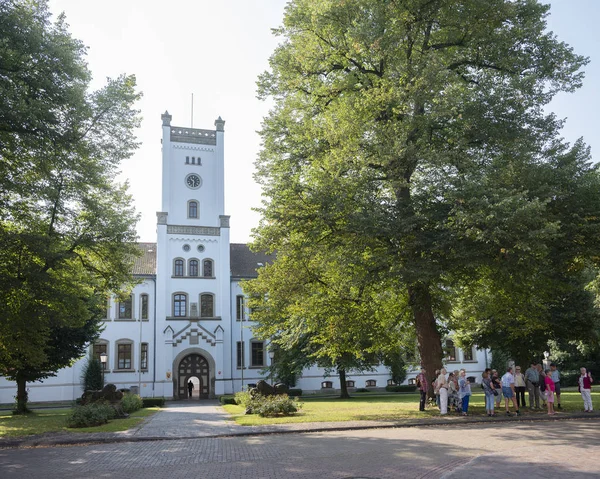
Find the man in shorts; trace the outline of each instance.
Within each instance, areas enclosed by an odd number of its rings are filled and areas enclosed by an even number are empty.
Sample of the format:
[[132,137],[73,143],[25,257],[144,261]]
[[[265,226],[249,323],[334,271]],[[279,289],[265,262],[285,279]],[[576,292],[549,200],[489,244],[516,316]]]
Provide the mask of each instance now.
[[551,371],[550,375],[555,387],[555,393],[557,405],[557,409],[561,409],[560,398],[560,391],[561,393],[560,384],[560,373],[557,369],[557,367],[555,363],[551,363],[550,367]]
[[517,404],[515,391],[513,369],[512,367],[509,367],[506,373],[502,376],[501,380],[502,388],[502,392],[505,400],[506,416],[511,416],[512,415],[509,410],[509,400],[511,400],[515,408],[517,416],[520,416],[520,412],[519,407]]

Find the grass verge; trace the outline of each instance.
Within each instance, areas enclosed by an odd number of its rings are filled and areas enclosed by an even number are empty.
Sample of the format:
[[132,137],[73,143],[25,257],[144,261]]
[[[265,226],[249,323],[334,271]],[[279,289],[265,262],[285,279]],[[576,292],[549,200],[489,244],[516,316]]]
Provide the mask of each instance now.
[[[439,416],[439,410],[435,407],[429,408],[422,412],[418,411],[419,398],[418,394],[391,394],[375,396],[356,395],[349,399],[329,398],[301,398],[303,407],[299,413],[286,417],[264,418],[254,415],[246,415],[243,406],[227,405],[223,407],[237,424],[246,426],[314,422],[377,421],[397,421],[401,420],[434,418]],[[583,410],[583,404],[580,393],[574,391],[564,391],[561,396],[562,409],[558,410],[562,413],[567,413],[579,412]],[[469,411],[470,416],[486,416],[484,397],[483,392],[475,391],[470,400]],[[522,412],[524,416],[533,416],[545,414],[545,410],[531,411],[525,408]],[[600,409],[600,393],[592,393],[593,402]],[[501,415],[504,411],[504,399],[497,411]],[[526,402],[528,398],[526,393]]]
[[130,417],[126,419],[117,419],[111,420],[106,424],[96,427],[70,429],[66,427],[66,417],[71,408],[47,409],[34,409],[31,414],[13,416],[10,411],[4,411],[0,412],[0,437],[16,437],[47,433],[60,432],[85,433],[110,432],[116,432],[128,430],[138,425],[147,417],[152,415],[161,409],[157,407],[145,408],[132,413]]

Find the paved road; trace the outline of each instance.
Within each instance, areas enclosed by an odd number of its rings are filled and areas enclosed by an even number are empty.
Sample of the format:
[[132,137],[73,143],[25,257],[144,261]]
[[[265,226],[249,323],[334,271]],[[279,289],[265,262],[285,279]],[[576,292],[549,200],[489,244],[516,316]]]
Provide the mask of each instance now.
[[600,424],[595,418],[546,422],[459,424],[439,427],[394,428],[277,435],[214,437],[81,446],[0,450],[0,478],[141,478],[145,479],[162,478],[176,479],[205,478],[245,479],[250,478],[371,478],[483,478],[526,477],[530,479],[567,477],[571,479],[596,478],[600,477]]

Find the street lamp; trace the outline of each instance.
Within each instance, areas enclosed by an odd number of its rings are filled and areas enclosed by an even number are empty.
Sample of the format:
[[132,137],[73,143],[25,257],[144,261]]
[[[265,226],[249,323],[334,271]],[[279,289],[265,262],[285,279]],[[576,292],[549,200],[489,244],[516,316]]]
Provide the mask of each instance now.
[[273,383],[273,368],[272,370],[274,355],[275,357],[275,352],[273,349],[269,349],[268,354],[268,355],[270,359],[271,366],[270,371],[270,381],[272,385]]
[[107,354],[104,352],[103,351],[100,355],[100,360],[102,367],[102,384],[104,388],[104,373],[107,361]]

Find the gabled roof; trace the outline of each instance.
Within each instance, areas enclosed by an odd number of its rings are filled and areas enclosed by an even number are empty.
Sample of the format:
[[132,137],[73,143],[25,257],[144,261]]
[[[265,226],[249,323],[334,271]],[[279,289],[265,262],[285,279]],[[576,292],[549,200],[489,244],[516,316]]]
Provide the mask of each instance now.
[[134,262],[133,271],[134,275],[156,275],[156,243],[137,243],[137,245],[143,253],[142,256],[136,258]]
[[237,279],[256,278],[258,275],[256,269],[266,264],[273,262],[276,256],[264,253],[256,253],[251,251],[247,244],[240,244],[232,243],[230,245],[231,279]]

